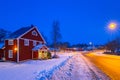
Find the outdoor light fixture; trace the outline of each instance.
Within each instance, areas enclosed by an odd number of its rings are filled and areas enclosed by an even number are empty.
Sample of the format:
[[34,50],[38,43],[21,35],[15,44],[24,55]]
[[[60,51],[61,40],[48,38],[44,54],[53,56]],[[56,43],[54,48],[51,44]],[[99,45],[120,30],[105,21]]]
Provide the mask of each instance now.
[[15,51],[17,51],[17,48],[14,48]]
[[108,27],[110,30],[115,30],[117,28],[117,24],[115,23],[110,23]]

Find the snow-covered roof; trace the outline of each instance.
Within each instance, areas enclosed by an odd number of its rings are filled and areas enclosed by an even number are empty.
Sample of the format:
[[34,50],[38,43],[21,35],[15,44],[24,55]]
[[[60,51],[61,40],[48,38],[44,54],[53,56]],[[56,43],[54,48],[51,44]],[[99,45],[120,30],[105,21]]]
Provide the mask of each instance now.
[[9,35],[7,39],[10,39],[17,38],[23,34],[27,31],[31,29],[33,26],[29,26],[27,27],[23,27],[14,32],[10,34],[10,37]]
[[0,49],[4,47],[4,42],[3,42],[1,43],[0,44]]
[[32,49],[33,51],[41,49],[42,47],[46,47],[46,45],[44,44],[39,44]]

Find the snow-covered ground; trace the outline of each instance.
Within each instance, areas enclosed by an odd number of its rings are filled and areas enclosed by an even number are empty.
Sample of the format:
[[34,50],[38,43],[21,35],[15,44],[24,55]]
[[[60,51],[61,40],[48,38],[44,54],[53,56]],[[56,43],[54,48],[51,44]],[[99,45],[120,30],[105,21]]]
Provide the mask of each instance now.
[[77,54],[70,59],[68,61],[65,66],[62,66],[59,70],[55,72],[52,78],[52,80],[95,80],[92,73],[85,62],[84,61],[80,56],[80,54]]
[[69,59],[65,66],[62,66],[59,70],[54,72],[54,75],[53,75],[51,80],[110,80],[108,76],[105,75],[105,74],[89,61],[79,52],[77,52],[77,54],[73,56],[73,57]]
[[[0,62],[0,80],[108,80],[106,76],[103,76],[106,74],[104,74],[99,70],[89,63],[84,57],[85,56],[82,56],[80,52],[74,52],[76,53],[71,53],[59,54],[60,56],[60,58],[47,60],[32,60],[20,63],[19,64],[11,62]],[[101,74],[96,74],[99,73]]]
[[63,62],[64,64],[66,60],[70,58],[71,55],[72,57],[72,53],[67,53],[69,54],[65,53],[67,54],[60,54],[60,58],[55,59],[43,60],[31,60],[19,63],[7,62],[0,62],[0,80],[35,80],[41,78],[40,75],[46,72],[52,71],[53,69],[53,71],[58,67],[56,66],[60,66],[61,65],[62,67],[62,63],[64,66]]

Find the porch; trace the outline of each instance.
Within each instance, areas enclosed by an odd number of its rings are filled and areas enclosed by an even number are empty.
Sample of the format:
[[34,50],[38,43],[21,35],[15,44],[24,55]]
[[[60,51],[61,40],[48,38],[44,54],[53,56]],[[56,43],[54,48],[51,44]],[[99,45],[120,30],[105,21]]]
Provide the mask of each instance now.
[[36,46],[32,49],[32,59],[47,59],[47,57],[48,49],[46,45],[40,44]]

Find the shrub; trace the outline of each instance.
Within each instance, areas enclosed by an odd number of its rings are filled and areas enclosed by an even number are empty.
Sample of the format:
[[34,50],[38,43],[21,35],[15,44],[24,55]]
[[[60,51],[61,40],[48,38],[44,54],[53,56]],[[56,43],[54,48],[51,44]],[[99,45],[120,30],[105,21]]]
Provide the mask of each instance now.
[[47,59],[51,59],[51,54],[48,50],[47,55]]

